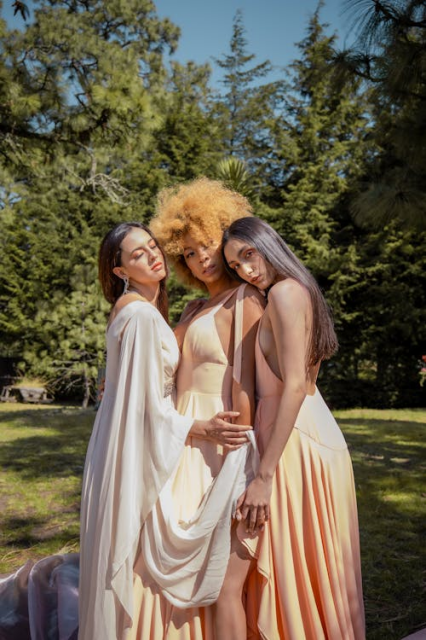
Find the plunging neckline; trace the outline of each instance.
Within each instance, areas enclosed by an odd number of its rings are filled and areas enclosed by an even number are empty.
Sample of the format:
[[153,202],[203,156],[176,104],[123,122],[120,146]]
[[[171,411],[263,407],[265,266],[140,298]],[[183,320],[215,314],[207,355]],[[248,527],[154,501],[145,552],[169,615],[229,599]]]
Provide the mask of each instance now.
[[193,326],[194,328],[197,323],[202,321],[204,319],[213,319],[213,323],[215,331],[222,354],[225,361],[222,363],[232,367],[234,365],[229,363],[229,357],[224,348],[214,319],[215,315],[222,306],[238,291],[239,287],[236,287],[231,290],[217,303],[210,308],[204,313],[194,318],[190,321],[186,330],[182,345],[182,349],[188,334]]

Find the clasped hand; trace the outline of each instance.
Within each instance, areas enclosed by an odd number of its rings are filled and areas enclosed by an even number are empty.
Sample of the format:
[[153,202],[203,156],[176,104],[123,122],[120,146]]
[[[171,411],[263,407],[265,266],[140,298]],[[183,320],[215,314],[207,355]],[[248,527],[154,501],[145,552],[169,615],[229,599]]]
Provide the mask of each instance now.
[[246,531],[252,535],[256,530],[263,531],[265,524],[270,518],[270,501],[272,490],[272,482],[269,480],[264,480],[258,475],[249,485],[244,493],[238,499],[235,512],[235,518],[239,521],[246,520]]
[[229,450],[236,449],[248,442],[246,432],[252,430],[252,426],[246,425],[241,425],[233,424],[230,420],[239,416],[239,412],[233,411],[220,411],[208,421],[206,432],[207,439],[211,440]]

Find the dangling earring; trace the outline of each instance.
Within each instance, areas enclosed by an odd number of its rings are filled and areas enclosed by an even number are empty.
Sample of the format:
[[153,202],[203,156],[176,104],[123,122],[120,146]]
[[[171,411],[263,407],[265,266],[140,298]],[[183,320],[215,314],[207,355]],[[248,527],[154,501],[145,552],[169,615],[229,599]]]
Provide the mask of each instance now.
[[129,283],[129,278],[126,276],[124,276],[123,279],[124,283],[124,287],[122,295],[124,295],[128,293]]

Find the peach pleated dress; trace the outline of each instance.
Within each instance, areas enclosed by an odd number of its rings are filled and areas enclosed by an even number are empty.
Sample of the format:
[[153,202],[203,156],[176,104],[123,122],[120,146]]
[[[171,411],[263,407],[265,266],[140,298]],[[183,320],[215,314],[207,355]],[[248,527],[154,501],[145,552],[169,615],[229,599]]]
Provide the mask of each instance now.
[[[308,395],[303,403],[273,479],[270,521],[259,538],[244,538],[244,530],[240,524],[239,533],[248,548],[257,559],[257,571],[252,572],[247,589],[248,639],[260,638],[270,640],[365,640],[364,613],[361,578],[358,520],[352,465],[346,442],[340,429],[317,388],[314,395]],[[255,424],[260,455],[265,448],[283,390],[283,384],[268,366],[257,339],[256,344],[256,380],[258,400]]]
[[[177,377],[176,409],[183,415],[208,419],[220,410],[232,410],[232,383],[236,366],[231,366],[223,349],[216,327],[215,316],[220,309],[232,296],[236,296],[236,310],[241,302],[244,285],[232,291],[217,305],[208,310],[204,315],[195,318],[190,324],[185,335]],[[134,611],[140,614],[135,616],[133,629],[126,635],[126,640],[214,640],[213,613],[211,607],[196,607],[189,609],[180,609],[172,605],[159,593],[158,588],[148,573],[141,555],[135,567],[134,596]],[[222,447],[201,439],[189,437],[174,479],[173,487],[175,514],[183,520],[189,519],[197,509],[204,495],[221,469],[225,458]],[[237,334],[242,322],[236,311],[236,327],[234,363],[238,360],[240,341]]]

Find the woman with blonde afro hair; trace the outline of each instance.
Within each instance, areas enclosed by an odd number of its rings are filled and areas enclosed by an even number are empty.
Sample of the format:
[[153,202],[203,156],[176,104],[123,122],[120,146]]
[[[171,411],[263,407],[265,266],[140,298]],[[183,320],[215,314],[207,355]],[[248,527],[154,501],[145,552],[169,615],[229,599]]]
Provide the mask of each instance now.
[[[264,308],[264,297],[250,284],[241,284],[226,271],[221,252],[222,233],[232,221],[251,214],[252,209],[248,200],[219,182],[203,177],[191,182],[162,190],[158,195],[157,210],[150,226],[180,278],[187,286],[204,289],[206,298],[190,301],[174,331],[182,354],[176,379],[176,407],[181,415],[202,417],[218,411],[233,410],[240,413],[229,428],[238,430],[233,447],[213,438],[189,437],[175,474],[172,489],[174,516],[182,520],[191,520],[205,495],[220,482],[222,493],[232,495],[232,503],[236,504],[233,487],[222,480],[236,450],[244,445],[248,453],[245,476],[248,482],[254,471],[257,453],[252,432],[242,431],[242,425],[253,424],[255,389],[254,349],[257,327]],[[219,554],[224,561],[222,590],[215,595],[215,605],[185,609],[167,603],[142,565],[136,572],[135,583],[135,610],[141,613],[132,639],[193,640],[221,640],[227,638],[246,640],[247,633],[243,591],[248,575],[255,576],[254,561],[236,535],[237,522],[230,515],[225,524],[227,544],[221,547]],[[209,570],[210,558],[202,572]]]
[[227,188],[221,182],[202,177],[189,183],[174,187],[164,189],[159,193],[157,201],[157,213],[151,221],[150,227],[158,239],[168,258],[172,262],[178,276],[185,284],[207,290],[206,284],[193,275],[185,260],[184,253],[184,236],[189,233],[199,242],[221,241],[223,231],[235,220],[252,214],[252,208],[247,198],[238,193]]

